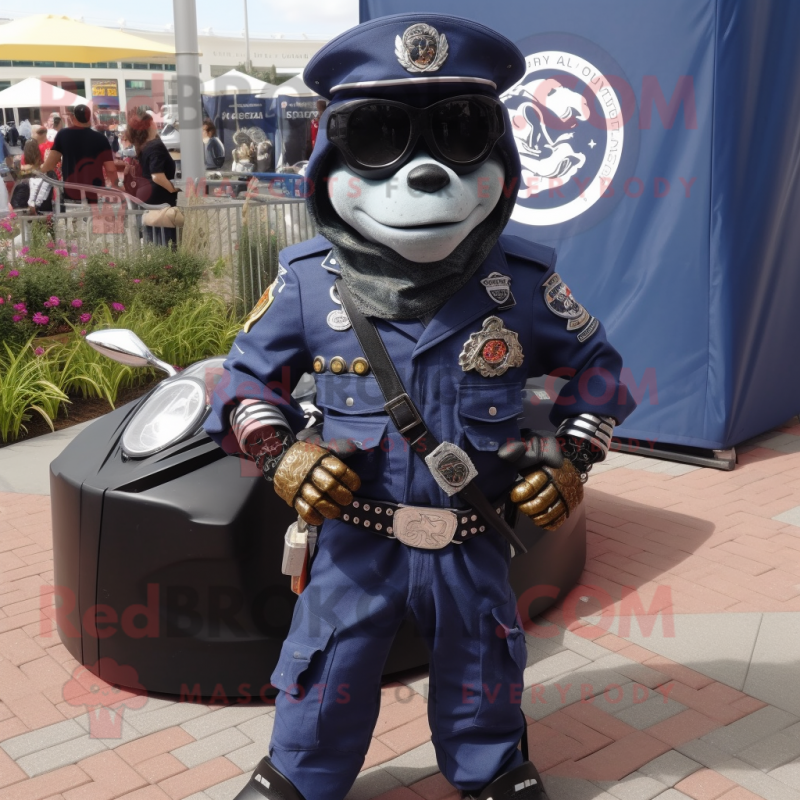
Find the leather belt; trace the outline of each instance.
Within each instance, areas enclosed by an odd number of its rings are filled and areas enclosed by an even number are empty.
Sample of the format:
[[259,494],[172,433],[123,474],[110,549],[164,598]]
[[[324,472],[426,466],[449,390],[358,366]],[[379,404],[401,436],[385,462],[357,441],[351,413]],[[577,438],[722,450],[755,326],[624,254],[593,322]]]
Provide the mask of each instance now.
[[[441,549],[451,543],[460,544],[487,531],[487,525],[473,509],[448,509],[429,507],[418,507],[359,497],[354,499],[351,505],[344,509],[342,521],[364,528],[386,538],[396,539],[407,545],[422,549]],[[494,512],[502,515],[505,505],[505,501],[494,505]]]

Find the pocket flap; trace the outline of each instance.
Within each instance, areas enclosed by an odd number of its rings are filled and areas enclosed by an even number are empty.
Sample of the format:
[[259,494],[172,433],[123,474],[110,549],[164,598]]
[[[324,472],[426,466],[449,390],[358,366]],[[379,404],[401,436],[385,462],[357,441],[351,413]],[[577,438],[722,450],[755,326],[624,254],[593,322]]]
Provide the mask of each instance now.
[[349,373],[338,375],[330,373],[325,373],[316,376],[317,393],[315,402],[320,407],[332,410],[345,415],[359,415],[383,412],[385,401],[376,380],[373,375],[361,376]]
[[295,697],[300,696],[304,691],[299,682],[302,675],[308,668],[314,655],[326,649],[335,629],[331,624],[309,610],[301,595],[289,635],[283,644],[278,662],[270,679],[273,686]]
[[463,384],[459,386],[458,393],[459,413],[465,418],[488,423],[514,419],[522,415],[522,391],[518,383],[493,383],[489,381],[479,384]]
[[333,439],[346,439],[353,442],[359,450],[369,450],[379,446],[384,439],[389,422],[389,418],[385,416],[363,417],[345,417],[328,414],[324,416],[323,437],[326,441]]
[[520,437],[519,427],[513,418],[500,423],[488,424],[472,424],[464,426],[465,435],[475,449],[482,452],[495,452],[503,445],[511,441],[518,441]]
[[502,627],[505,633],[506,638],[512,634],[521,633],[521,621],[517,609],[517,602],[513,592],[506,602],[492,609],[492,613],[495,619]]

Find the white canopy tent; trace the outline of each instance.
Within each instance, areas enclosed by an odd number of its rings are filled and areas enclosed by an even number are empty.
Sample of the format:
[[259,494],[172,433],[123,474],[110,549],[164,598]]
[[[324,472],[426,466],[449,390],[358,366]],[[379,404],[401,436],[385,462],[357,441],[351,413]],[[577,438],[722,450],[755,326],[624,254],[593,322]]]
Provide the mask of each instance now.
[[90,105],[85,98],[68,91],[44,82],[34,77],[29,77],[0,92],[0,108],[15,110],[21,108],[39,108],[45,117],[45,111],[62,110],[81,104]]
[[277,87],[234,69],[222,75],[204,82],[201,89],[201,94],[207,96],[217,96],[233,94],[253,94],[259,97],[272,97]]
[[317,97],[317,93],[311,90],[303,81],[301,73],[280,84],[275,87],[271,87],[271,92],[257,95],[261,97],[271,97],[284,95],[298,97]]

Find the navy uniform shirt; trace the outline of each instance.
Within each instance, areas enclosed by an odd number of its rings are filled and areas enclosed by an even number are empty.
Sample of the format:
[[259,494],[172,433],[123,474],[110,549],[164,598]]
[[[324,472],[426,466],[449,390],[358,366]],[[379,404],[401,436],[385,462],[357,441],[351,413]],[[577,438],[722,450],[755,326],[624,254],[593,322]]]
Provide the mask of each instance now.
[[[498,498],[516,479],[516,470],[497,456],[498,446],[520,437],[518,418],[522,417],[524,384],[529,377],[552,374],[572,377],[563,388],[551,416],[553,424],[582,413],[612,416],[620,423],[635,407],[629,392],[620,388],[621,357],[608,342],[601,324],[593,317],[575,317],[574,306],[565,313],[563,288],[555,277],[555,250],[511,236],[502,236],[476,274],[440,308],[427,326],[420,320],[376,320],[379,332],[407,390],[434,436],[467,450],[479,473],[477,482],[490,499]],[[458,497],[448,498],[384,413],[384,399],[373,375],[335,374],[329,368],[332,357],[342,357],[348,365],[363,354],[352,328],[342,331],[329,327],[328,314],[341,309],[332,290],[339,272],[328,241],[320,236],[281,252],[279,276],[270,289],[271,304],[250,330],[237,335],[212,403],[212,412],[205,424],[207,432],[230,453],[239,450],[227,424],[230,408],[246,397],[278,404],[296,433],[305,426],[302,410],[289,394],[303,373],[312,373],[315,356],[325,360],[325,370],[317,376],[317,404],[325,413],[323,437],[353,439],[359,450],[346,461],[362,478],[361,496],[415,505],[458,506]],[[523,356],[521,366],[509,368],[504,374],[490,378],[459,366],[459,356],[471,334],[481,331],[485,319],[498,316],[507,330],[517,333]],[[515,305],[504,310],[481,282],[495,272],[508,278]]]

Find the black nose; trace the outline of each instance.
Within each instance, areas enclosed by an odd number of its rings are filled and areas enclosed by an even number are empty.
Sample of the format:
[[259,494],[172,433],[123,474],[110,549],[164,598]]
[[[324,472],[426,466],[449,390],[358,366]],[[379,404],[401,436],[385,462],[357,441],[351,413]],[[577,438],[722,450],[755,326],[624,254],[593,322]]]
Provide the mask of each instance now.
[[428,193],[434,193],[447,186],[450,182],[450,178],[447,172],[439,165],[432,163],[426,163],[411,170],[408,175],[407,180],[408,185],[411,189]]

